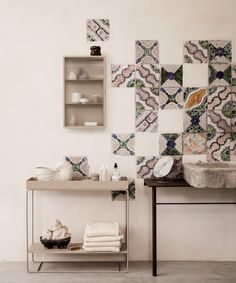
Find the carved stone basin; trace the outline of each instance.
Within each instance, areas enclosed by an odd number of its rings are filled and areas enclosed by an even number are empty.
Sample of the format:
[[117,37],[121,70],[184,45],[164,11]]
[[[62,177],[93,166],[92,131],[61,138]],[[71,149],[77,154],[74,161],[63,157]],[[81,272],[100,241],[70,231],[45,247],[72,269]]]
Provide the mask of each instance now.
[[236,188],[236,163],[210,163],[201,162],[197,163],[183,163],[184,178],[188,184],[194,187],[199,188]]

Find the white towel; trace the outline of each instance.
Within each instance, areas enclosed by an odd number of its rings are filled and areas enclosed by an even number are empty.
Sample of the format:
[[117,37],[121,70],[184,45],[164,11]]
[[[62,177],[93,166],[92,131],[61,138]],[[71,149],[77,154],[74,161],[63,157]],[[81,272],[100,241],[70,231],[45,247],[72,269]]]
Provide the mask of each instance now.
[[87,252],[119,252],[120,250],[120,248],[118,247],[87,247],[83,249]]
[[83,248],[96,247],[121,247],[121,241],[115,241],[111,242],[99,242],[85,243],[83,244]]
[[108,236],[92,237],[84,237],[84,242],[88,243],[92,242],[90,243],[97,242],[95,243],[100,242],[110,242],[119,241],[123,240],[124,236],[122,233],[121,235],[117,236]]
[[120,229],[119,228],[119,223],[117,222],[110,223],[106,222],[92,222],[88,221],[86,227],[85,232],[85,236],[88,237],[107,236],[119,236]]

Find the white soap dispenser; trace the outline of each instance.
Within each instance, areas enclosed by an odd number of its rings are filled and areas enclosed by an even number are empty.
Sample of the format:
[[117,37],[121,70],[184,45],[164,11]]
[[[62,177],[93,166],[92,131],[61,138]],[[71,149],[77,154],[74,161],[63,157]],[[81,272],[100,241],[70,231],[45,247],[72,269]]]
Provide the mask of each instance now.
[[112,181],[119,181],[120,179],[120,174],[117,163],[115,163],[114,166],[112,174]]

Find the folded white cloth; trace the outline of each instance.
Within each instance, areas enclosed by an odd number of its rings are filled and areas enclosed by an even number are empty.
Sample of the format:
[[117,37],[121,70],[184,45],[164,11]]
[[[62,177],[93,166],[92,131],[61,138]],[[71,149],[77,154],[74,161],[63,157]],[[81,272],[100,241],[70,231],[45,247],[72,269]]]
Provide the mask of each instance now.
[[120,250],[120,248],[118,247],[85,247],[84,250],[88,252],[119,252]]
[[94,242],[86,243],[86,241],[83,245],[83,248],[96,247],[121,247],[121,241],[114,241],[112,242]]
[[102,242],[110,242],[119,241],[123,240],[124,236],[122,233],[121,235],[117,236],[108,236],[92,237],[84,237],[84,242],[86,243],[88,243],[92,242],[90,243],[97,242],[95,243]]
[[85,237],[89,237],[106,236],[119,236],[120,232],[119,223],[117,222],[110,223],[108,222],[94,222],[88,221],[86,226],[85,233]]

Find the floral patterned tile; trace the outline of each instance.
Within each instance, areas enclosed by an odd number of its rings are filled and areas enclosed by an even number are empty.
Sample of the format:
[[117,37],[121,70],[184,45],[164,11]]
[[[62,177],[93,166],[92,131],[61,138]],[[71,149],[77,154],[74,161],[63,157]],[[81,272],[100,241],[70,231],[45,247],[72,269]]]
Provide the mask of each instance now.
[[108,19],[90,19],[88,20],[87,21],[87,40],[90,41],[105,41],[109,40],[110,27],[110,23]]
[[208,110],[220,110],[227,106],[227,104],[231,104],[231,87],[212,87],[208,89]]
[[231,131],[231,122],[230,117],[227,117],[227,112],[226,114],[224,110],[208,110],[207,113],[207,131],[213,131],[219,133],[221,132],[226,133],[230,133]]
[[190,41],[186,41],[184,44],[184,63],[208,63],[208,41],[204,40],[192,40]]
[[201,109],[203,110],[207,108],[207,89],[205,88],[198,88],[192,87],[194,88],[187,87],[189,88],[185,88],[184,93],[185,108],[188,109],[192,109],[196,108]]
[[158,111],[159,107],[159,89],[157,88],[136,88],[136,108],[137,110],[140,109],[154,111]]
[[136,63],[139,64],[159,64],[159,44],[157,40],[138,40],[135,42],[136,58]]
[[183,103],[184,105],[183,98],[183,89],[179,87],[175,88],[160,88],[160,108],[164,110],[171,109],[183,109]]
[[232,156],[236,156],[236,133],[234,132],[235,133],[231,133],[231,137],[230,150],[230,155]]
[[229,133],[214,133],[208,132],[207,135],[207,159],[209,162],[220,161],[229,161],[230,159],[230,141],[231,141]]
[[181,65],[162,65],[161,70],[161,86],[164,87],[181,87],[183,84],[183,66]]
[[137,178],[149,178],[152,176],[153,170],[156,164],[159,159],[157,156],[145,157],[147,156],[138,156],[136,160],[137,162]]
[[[128,179],[128,184],[129,182],[128,188],[129,200],[135,200],[135,193],[136,191],[135,180],[131,179]],[[126,192],[122,191],[112,191],[111,194],[112,197],[112,201],[125,201],[126,199]]]
[[132,133],[128,134],[117,134],[113,133],[112,136],[112,151],[114,155],[129,156],[133,156],[135,153],[135,134]]
[[155,88],[159,87],[160,79],[160,66],[157,64],[137,64],[136,67],[136,84],[135,82],[136,88],[141,88],[146,87]]
[[211,63],[231,63],[232,57],[232,52],[231,41],[225,40],[211,40],[213,41],[209,41],[209,47],[208,45],[209,55],[209,59]]
[[213,64],[209,65],[209,85],[212,86],[230,86],[231,84],[231,65],[229,64]]
[[198,155],[205,154],[206,152],[206,141],[207,137],[206,133],[202,132],[203,133],[187,133],[183,134],[183,154],[186,155]]
[[73,171],[73,179],[77,179],[86,178],[88,175],[89,177],[89,169],[88,160],[87,156],[78,156],[76,157],[66,156],[65,159],[67,161],[72,165]]
[[231,120],[231,130],[232,132],[236,132],[236,100],[233,100],[231,104],[231,108],[226,109],[225,111],[227,111],[227,115],[230,116]]
[[134,87],[135,85],[135,65],[132,64],[128,65],[116,65],[112,64],[111,66],[111,70],[112,86],[115,87]]
[[136,132],[149,132],[154,133],[158,131],[158,112],[156,111],[146,111],[142,108],[137,109],[136,107]]
[[189,133],[196,133],[205,132],[206,130],[206,111],[203,110],[198,108],[193,109],[188,111],[185,111],[184,120],[184,132]]
[[232,71],[232,86],[236,86],[236,64],[235,63],[231,65]]
[[182,135],[177,133],[170,133],[166,134],[161,134],[159,143],[160,142],[159,146],[160,154],[163,155],[173,156],[176,155],[182,155]]

